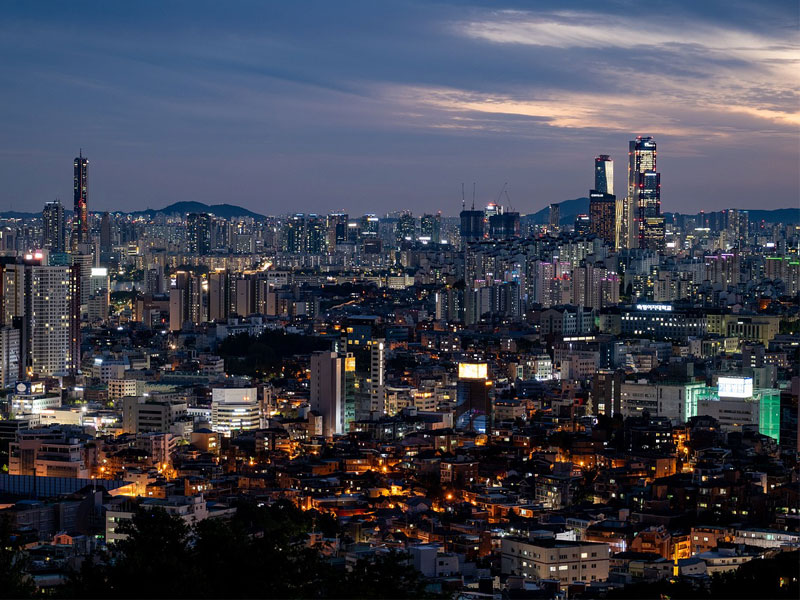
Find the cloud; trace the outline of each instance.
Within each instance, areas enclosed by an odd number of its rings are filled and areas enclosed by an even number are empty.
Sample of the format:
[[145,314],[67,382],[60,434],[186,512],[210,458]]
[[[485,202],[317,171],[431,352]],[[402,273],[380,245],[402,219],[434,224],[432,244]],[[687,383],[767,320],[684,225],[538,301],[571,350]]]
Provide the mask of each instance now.
[[[800,47],[788,36],[781,37],[778,32],[769,37],[753,32],[696,21],[686,23],[661,15],[657,18],[629,17],[591,12],[563,11],[546,12],[494,11],[450,23],[451,33],[479,42],[488,42],[487,53],[499,48],[516,48],[519,60],[549,62],[570,70],[574,81],[569,83],[533,77],[528,85],[519,82],[493,93],[469,87],[389,85],[387,95],[409,106],[417,105],[448,114],[452,122],[431,125],[443,129],[491,129],[480,119],[499,115],[521,117],[534,124],[567,129],[603,129],[611,131],[647,131],[651,133],[686,137],[698,134],[697,125],[702,122],[704,136],[728,137],[738,131],[781,133],[794,136],[800,120],[796,82],[800,81]],[[469,123],[454,121],[459,115],[472,117]]]

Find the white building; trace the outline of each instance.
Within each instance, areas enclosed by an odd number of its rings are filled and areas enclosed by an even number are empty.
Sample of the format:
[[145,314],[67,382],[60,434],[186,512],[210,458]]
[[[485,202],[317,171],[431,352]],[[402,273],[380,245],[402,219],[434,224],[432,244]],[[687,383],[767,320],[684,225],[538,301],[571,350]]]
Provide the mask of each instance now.
[[637,382],[628,382],[622,383],[620,387],[621,405],[621,410],[623,417],[634,417],[641,416],[643,412],[647,411],[652,416],[658,416],[658,395],[657,386],[648,382],[647,380],[641,380]]
[[9,387],[15,384],[19,378],[19,374],[21,345],[20,330],[12,327],[4,327],[0,329],[0,387],[4,388]]
[[577,542],[548,538],[531,540],[514,537],[504,537],[501,541],[501,572],[505,575],[520,575],[530,580],[557,579],[563,584],[578,582],[605,581],[609,574],[610,552],[608,544],[591,542]]
[[109,400],[132,396],[144,395],[145,386],[143,381],[131,379],[110,379],[108,382],[108,396]]
[[370,378],[368,382],[370,397],[371,411],[380,415],[386,414],[385,399],[385,340],[381,339],[374,339],[371,344]]
[[173,424],[180,418],[187,414],[187,403],[183,400],[167,398],[162,399],[141,396],[137,397],[124,397],[122,401],[123,405],[123,432],[130,433],[168,432]]
[[779,548],[783,546],[787,546],[800,547],[800,533],[783,531],[779,530],[749,528],[751,529],[736,529],[734,532],[734,543],[765,548]]
[[233,432],[259,429],[261,425],[261,407],[258,401],[257,388],[214,388],[212,392],[211,423],[213,430],[226,436],[230,436]]
[[73,288],[71,267],[51,266],[33,266],[31,272],[31,306],[30,325],[31,345],[30,349],[32,370],[34,374],[48,376],[68,373],[74,370],[78,360],[77,351],[79,330],[75,322],[75,312],[73,304]]

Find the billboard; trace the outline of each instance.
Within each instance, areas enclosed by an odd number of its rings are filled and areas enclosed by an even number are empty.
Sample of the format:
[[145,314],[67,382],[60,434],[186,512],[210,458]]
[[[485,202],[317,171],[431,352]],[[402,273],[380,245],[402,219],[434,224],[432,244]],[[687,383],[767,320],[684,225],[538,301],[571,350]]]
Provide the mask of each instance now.
[[753,395],[753,379],[750,377],[718,377],[718,393],[719,397],[734,398],[751,398]]
[[488,368],[486,363],[459,363],[458,370],[458,375],[459,379],[470,379],[472,380],[487,379]]

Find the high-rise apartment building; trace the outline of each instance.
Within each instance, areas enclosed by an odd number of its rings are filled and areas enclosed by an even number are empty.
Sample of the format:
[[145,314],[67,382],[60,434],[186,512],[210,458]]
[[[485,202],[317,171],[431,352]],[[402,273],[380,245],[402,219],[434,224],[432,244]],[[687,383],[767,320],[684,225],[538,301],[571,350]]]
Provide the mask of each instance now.
[[326,252],[328,248],[327,222],[325,218],[315,214],[310,214],[306,220],[305,229],[305,243],[304,252],[312,254],[321,254]]
[[306,246],[305,215],[301,213],[297,213],[288,218],[284,224],[281,248],[283,252],[295,254],[300,254],[304,252]]
[[71,252],[78,253],[82,245],[90,242],[89,235],[88,212],[87,206],[88,174],[88,159],[83,157],[81,152],[74,160],[74,176],[73,180],[74,194],[74,207],[72,227]]
[[30,366],[33,374],[47,376],[72,373],[76,371],[79,363],[80,334],[80,313],[77,307],[79,292],[76,285],[78,278],[73,268],[60,266],[37,266],[31,266],[29,300],[25,302],[30,305]]
[[0,327],[0,386],[7,388],[20,380],[21,338],[19,329],[12,327]]
[[211,231],[212,219],[210,214],[204,213],[192,213],[187,216],[187,227],[189,252],[193,254],[203,255],[207,255],[211,253]]
[[396,232],[395,236],[398,245],[405,241],[414,241],[416,238],[416,221],[411,212],[403,212],[398,219],[396,226]]
[[347,242],[348,238],[348,215],[345,213],[332,213],[327,216],[328,240],[328,248],[333,249],[338,245]]
[[614,178],[613,161],[609,155],[600,155],[595,158],[595,185],[594,189],[599,192],[614,195],[614,185],[613,176]]
[[420,240],[437,244],[441,243],[441,214],[425,214],[421,216],[420,223]]
[[370,377],[368,383],[368,387],[370,394],[370,405],[372,413],[381,416],[386,413],[385,406],[385,339],[372,339],[370,349]]
[[169,306],[170,324],[170,331],[180,331],[185,323],[198,324],[207,321],[209,313],[208,308],[209,295],[208,282],[202,275],[189,271],[180,270],[175,273],[175,286],[170,289],[170,302]]
[[58,199],[54,201],[46,203],[42,212],[42,218],[43,234],[42,247],[47,249],[52,252],[64,253],[66,249],[66,225],[64,207]]
[[30,375],[48,375],[74,373],[79,365],[80,337],[79,270],[69,266],[41,266],[38,259],[23,262],[2,264],[0,278],[1,325],[18,331],[18,337],[8,331],[5,335],[8,343],[4,351],[18,354],[18,360],[9,355],[3,359],[6,366],[17,362],[20,379]]

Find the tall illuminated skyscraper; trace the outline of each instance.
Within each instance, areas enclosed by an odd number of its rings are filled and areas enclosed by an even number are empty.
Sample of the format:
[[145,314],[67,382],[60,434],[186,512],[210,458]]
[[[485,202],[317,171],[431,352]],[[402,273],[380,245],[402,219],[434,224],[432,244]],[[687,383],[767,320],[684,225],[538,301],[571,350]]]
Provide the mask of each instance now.
[[606,194],[614,195],[614,183],[613,179],[614,175],[613,162],[609,155],[600,155],[595,158],[595,185],[594,190]]
[[640,137],[630,142],[629,163],[629,185],[628,194],[631,201],[631,210],[635,211],[631,244],[627,247],[637,247],[657,250],[663,248],[664,234],[663,218],[661,217],[660,184],[660,175],[657,171],[657,148],[655,140],[651,137]]
[[627,195],[620,203],[618,199],[617,248],[656,247],[660,245],[659,239],[663,240],[663,220],[660,215],[660,176],[656,170],[657,147],[654,138],[639,136],[629,144],[628,184]]
[[71,242],[71,252],[78,253],[80,249],[80,245],[89,243],[89,233],[87,199],[87,189],[88,159],[82,156],[82,152],[74,160],[74,207]]

